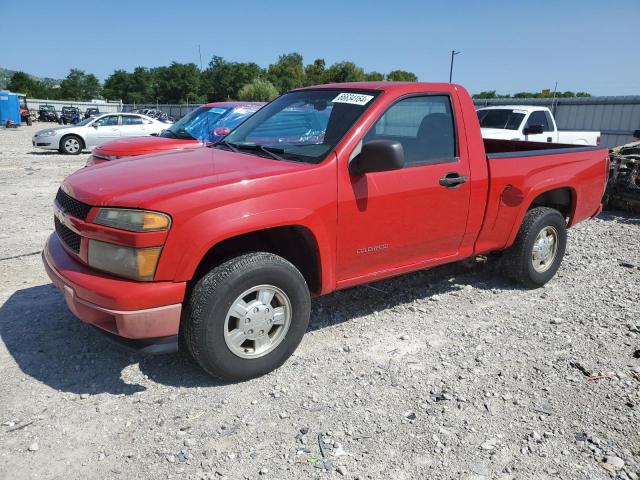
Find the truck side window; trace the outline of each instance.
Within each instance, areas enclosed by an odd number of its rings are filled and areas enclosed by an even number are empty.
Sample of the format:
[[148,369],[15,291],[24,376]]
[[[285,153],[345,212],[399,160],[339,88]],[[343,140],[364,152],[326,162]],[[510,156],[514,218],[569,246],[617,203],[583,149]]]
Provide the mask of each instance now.
[[553,131],[553,129],[547,120],[547,118],[544,111],[535,111],[531,113],[531,114],[527,122],[526,128],[535,125],[542,125],[544,131],[546,132]]
[[545,111],[545,116],[550,129],[548,130],[550,131],[554,131],[554,123],[550,113],[547,111]]
[[402,144],[405,154],[405,166],[412,166],[450,162],[455,160],[456,154],[455,129],[450,100],[448,95],[428,95],[430,96],[410,97],[399,101],[387,109],[365,136],[364,143],[376,139],[386,139],[398,141]]

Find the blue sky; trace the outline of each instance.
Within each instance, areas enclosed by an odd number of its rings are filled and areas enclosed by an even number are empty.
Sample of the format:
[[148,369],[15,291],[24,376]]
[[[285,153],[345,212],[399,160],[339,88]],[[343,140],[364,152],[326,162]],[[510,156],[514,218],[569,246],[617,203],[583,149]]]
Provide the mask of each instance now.
[[1,9],[0,34],[4,40],[0,55],[0,66],[62,79],[73,66],[95,74],[102,80],[117,68],[130,70],[139,65],[151,67],[168,64],[172,61],[199,63],[198,48],[200,43],[204,66],[215,53],[229,60],[252,61],[266,67],[284,52],[300,52],[308,64],[320,56],[329,63],[351,59],[367,70],[386,72],[398,68],[413,71],[421,81],[447,81],[451,48],[462,51],[455,61],[454,80],[474,92],[494,89],[504,93],[552,88],[557,80],[559,90],[587,91],[596,95],[640,94],[640,64],[638,60],[640,0],[595,1],[591,0],[465,1],[430,2],[426,0],[364,1],[245,0],[187,1],[183,2],[99,0],[81,2],[32,0],[3,2]]

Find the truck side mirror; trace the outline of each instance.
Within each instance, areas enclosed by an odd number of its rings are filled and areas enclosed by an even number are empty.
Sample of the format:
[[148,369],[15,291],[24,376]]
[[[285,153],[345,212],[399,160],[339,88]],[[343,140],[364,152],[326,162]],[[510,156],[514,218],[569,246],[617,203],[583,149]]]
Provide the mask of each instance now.
[[368,173],[395,170],[400,169],[404,167],[404,152],[402,144],[400,142],[383,139],[368,141],[362,145],[361,152],[349,162],[349,173],[354,176]]
[[538,134],[542,134],[544,130],[542,125],[531,125],[529,126],[524,128],[523,130],[523,134],[526,135]]
[[633,133],[633,137],[637,139],[640,139],[640,128],[639,130],[635,130]]

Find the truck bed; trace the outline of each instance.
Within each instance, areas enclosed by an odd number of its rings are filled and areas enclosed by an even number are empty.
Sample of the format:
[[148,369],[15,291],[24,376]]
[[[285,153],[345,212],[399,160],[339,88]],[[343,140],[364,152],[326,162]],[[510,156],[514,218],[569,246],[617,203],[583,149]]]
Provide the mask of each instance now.
[[573,144],[564,144],[545,142],[536,142],[517,140],[513,140],[491,139],[483,138],[484,147],[488,159],[496,158],[517,157],[533,156],[572,152],[589,151],[601,149],[601,147],[593,146],[577,146]]
[[601,201],[605,186],[608,150],[601,147],[489,139],[484,139],[487,161],[490,187],[483,227],[476,243],[476,253],[483,253],[503,249],[512,244],[526,211],[522,209],[522,205],[535,205],[535,199],[543,192],[554,191],[560,200],[570,200],[570,206],[564,213],[568,220],[568,226],[597,214],[600,210]]

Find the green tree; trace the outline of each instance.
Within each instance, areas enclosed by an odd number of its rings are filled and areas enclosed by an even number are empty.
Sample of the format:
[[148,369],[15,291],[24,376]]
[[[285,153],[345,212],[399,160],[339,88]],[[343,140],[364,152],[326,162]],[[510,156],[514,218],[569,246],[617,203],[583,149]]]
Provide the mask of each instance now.
[[364,70],[348,60],[343,62],[335,63],[326,70],[324,82],[329,83],[356,82],[365,80],[365,75]]
[[365,74],[365,79],[368,81],[384,81],[385,79],[384,74],[381,73],[376,71],[372,71]]
[[253,101],[271,101],[279,95],[278,89],[273,84],[266,80],[256,79],[254,81],[243,86],[238,93],[238,100]]
[[297,53],[282,54],[276,63],[269,65],[267,72],[267,79],[282,93],[305,85],[305,71],[303,63],[303,59],[301,55]]
[[197,103],[201,101],[200,88],[201,79],[198,67],[193,63],[181,64],[183,63],[172,62],[170,66],[153,69],[152,73],[155,78],[155,95],[159,103]]
[[130,80],[131,74],[121,69],[113,72],[104,82],[103,94],[105,98],[112,100],[121,100],[126,103],[130,103],[129,93],[131,81]]
[[[129,77],[129,88],[127,98],[128,103],[149,103],[154,101],[154,85],[155,85],[153,73],[149,69],[142,67],[136,67]],[[199,70],[197,74],[198,78],[198,89],[199,87]]]
[[498,98],[495,90],[491,91],[483,91],[477,94],[473,94],[472,98],[477,99],[489,99]]
[[513,95],[513,98],[538,98],[539,96],[539,94],[535,94],[530,92],[518,92]]
[[237,99],[238,91],[242,86],[250,83],[257,78],[261,77],[265,71],[256,64],[252,63],[229,62],[218,56],[214,56],[209,64],[209,67],[202,73],[201,92],[204,97],[209,101],[220,101]]
[[325,80],[325,70],[326,64],[324,59],[319,58],[314,60],[313,64],[308,64],[305,68],[305,86],[315,85],[323,84]]
[[101,92],[101,88],[99,80],[92,74],[86,74],[83,70],[77,69],[71,69],[70,72],[60,85],[60,96],[62,99],[75,100],[89,100],[98,97]]
[[414,73],[403,70],[392,70],[387,76],[387,81],[411,82],[416,82],[418,79]]
[[8,90],[19,93],[23,93],[32,98],[44,98],[55,99],[59,98],[59,89],[40,80],[36,79],[24,72],[19,71],[14,73],[11,77],[6,87]]
[[24,93],[30,96],[33,96],[36,89],[36,82],[29,75],[22,71],[18,71],[13,74],[10,79],[6,87],[9,90],[13,92]]

